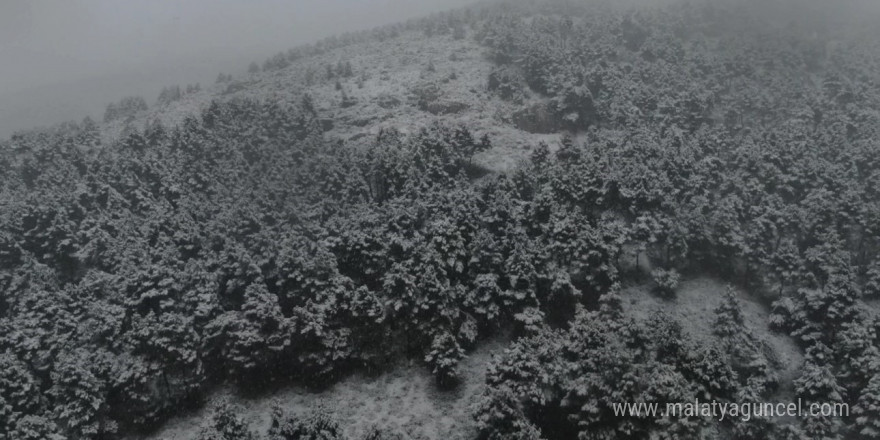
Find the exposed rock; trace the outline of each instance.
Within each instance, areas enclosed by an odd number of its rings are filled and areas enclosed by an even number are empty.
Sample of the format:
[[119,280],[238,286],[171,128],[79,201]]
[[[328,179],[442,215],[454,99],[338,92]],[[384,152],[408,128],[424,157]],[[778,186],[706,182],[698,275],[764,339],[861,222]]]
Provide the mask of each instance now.
[[549,134],[557,132],[559,128],[558,122],[546,103],[538,103],[526,107],[516,112],[512,115],[513,124],[520,129],[530,133],[543,134]]
[[377,103],[381,108],[386,109],[391,109],[399,106],[403,102],[397,97],[392,95],[386,94],[382,94],[377,99]]
[[447,101],[436,101],[427,103],[424,110],[435,115],[442,115],[459,113],[468,109],[469,105],[465,103],[456,101]]
[[376,118],[371,116],[364,116],[366,117],[355,118],[351,121],[351,125],[359,127],[364,127],[369,125],[375,122]]

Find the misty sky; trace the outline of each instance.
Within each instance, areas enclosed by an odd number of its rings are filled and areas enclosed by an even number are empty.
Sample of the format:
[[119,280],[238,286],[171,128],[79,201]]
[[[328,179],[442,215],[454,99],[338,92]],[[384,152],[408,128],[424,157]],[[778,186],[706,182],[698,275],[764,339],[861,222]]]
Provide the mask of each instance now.
[[279,51],[341,32],[365,29],[467,4],[472,0],[104,0],[0,0],[0,137],[7,137],[13,130],[83,118],[87,113],[99,119],[105,105],[128,94],[143,95],[151,104],[163,86],[176,84],[211,83],[220,72],[240,74],[251,60],[260,62]]

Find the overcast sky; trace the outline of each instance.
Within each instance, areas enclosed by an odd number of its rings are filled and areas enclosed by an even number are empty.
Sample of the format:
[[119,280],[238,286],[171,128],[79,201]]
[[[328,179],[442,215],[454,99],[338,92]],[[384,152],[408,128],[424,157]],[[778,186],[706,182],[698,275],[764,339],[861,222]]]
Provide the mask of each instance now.
[[98,118],[104,105],[127,94],[141,94],[151,103],[163,86],[198,82],[211,83],[220,72],[239,74],[252,61],[261,61],[279,51],[344,31],[365,29],[464,5],[472,0],[27,0],[0,0],[0,137],[8,136],[11,130],[81,118],[88,114]]

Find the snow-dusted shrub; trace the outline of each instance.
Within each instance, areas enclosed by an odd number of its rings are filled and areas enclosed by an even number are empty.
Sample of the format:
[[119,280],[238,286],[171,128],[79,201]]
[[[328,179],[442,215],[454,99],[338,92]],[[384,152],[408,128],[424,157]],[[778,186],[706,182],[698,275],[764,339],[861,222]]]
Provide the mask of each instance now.
[[680,280],[680,274],[674,269],[656,269],[651,272],[655,284],[655,288],[658,293],[665,297],[670,297],[674,296],[676,288],[678,287]]

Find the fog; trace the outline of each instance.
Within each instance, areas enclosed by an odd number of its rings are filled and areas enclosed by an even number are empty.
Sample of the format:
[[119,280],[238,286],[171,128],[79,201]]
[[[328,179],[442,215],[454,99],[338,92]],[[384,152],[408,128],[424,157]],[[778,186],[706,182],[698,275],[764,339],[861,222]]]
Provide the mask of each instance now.
[[260,0],[1,0],[0,8],[0,139],[17,130],[82,118],[88,115],[100,119],[105,105],[127,95],[141,95],[152,103],[163,86],[193,83],[211,84],[220,72],[241,74],[251,61],[260,62],[279,51],[341,32],[366,29],[468,4],[469,0]]
[[[338,33],[370,28],[469,4],[472,0],[126,0],[0,0],[0,139],[17,130],[82,118],[87,115],[100,119],[106,105],[128,95],[140,95],[152,103],[161,89],[167,85],[210,84],[221,73],[241,74],[252,60],[259,62],[280,51]],[[812,10],[823,21],[827,14],[848,11],[857,15],[869,10],[876,14],[880,2],[873,0],[718,0],[740,2],[747,7],[777,6],[780,22]],[[629,5],[635,3],[663,4],[673,0],[619,0]]]

